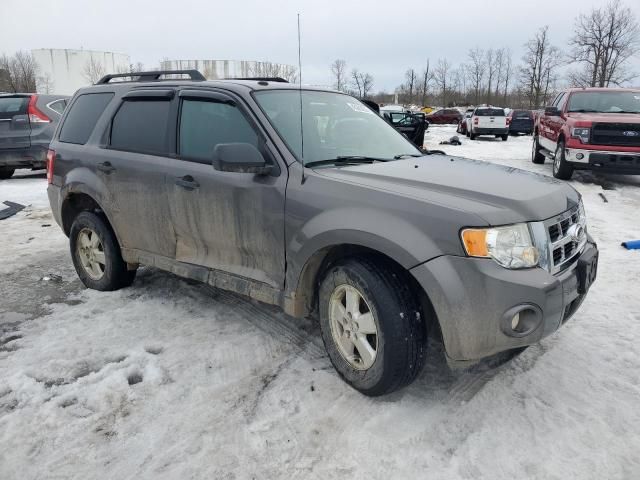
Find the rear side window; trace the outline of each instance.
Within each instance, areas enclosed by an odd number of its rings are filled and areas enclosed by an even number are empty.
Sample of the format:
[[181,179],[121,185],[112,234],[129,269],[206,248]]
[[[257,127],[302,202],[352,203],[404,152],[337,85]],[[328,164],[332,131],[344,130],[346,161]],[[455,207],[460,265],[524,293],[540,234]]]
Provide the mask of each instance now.
[[169,119],[170,101],[166,100],[128,100],[123,103],[114,117],[112,122],[110,146],[115,149],[146,153],[168,153],[167,140],[167,131]]
[[27,113],[29,97],[0,97],[0,119],[6,120],[11,118],[16,115],[23,115]]
[[225,103],[207,101],[184,99],[182,103],[179,133],[179,153],[183,157],[206,161],[211,161],[213,157],[213,152],[216,145],[222,143],[249,143],[258,147],[259,137],[249,122],[236,106]]
[[81,144],[85,144],[90,136],[94,128],[96,123],[113,97],[114,93],[96,93],[94,94],[85,94],[78,97],[73,104],[61,128],[59,137],[59,141],[68,143]]
[[505,116],[504,110],[503,109],[495,108],[485,108],[481,109],[477,109],[475,112],[475,116]]
[[48,108],[60,114],[62,114],[66,106],[66,100],[59,100],[52,102],[47,105]]

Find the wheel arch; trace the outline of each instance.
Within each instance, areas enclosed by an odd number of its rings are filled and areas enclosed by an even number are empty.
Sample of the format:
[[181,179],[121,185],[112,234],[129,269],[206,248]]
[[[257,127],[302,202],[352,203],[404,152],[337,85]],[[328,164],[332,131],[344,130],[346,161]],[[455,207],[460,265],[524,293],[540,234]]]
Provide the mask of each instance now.
[[60,210],[61,220],[61,225],[65,235],[69,236],[73,222],[77,215],[84,211],[88,211],[96,213],[103,217],[108,227],[115,235],[119,245],[121,245],[120,240],[107,213],[97,199],[100,196],[81,187],[77,187],[66,192],[62,201]]
[[360,257],[373,258],[377,262],[383,263],[393,272],[404,277],[421,308],[427,331],[431,331],[435,327],[439,333],[440,327],[435,310],[427,294],[414,277],[409,271],[408,267],[401,264],[402,260],[372,247],[353,243],[339,243],[325,246],[315,251],[307,260],[296,277],[295,288],[289,289],[284,304],[285,311],[292,316],[301,317],[311,315],[317,312],[319,287],[324,276],[331,267],[343,261]]

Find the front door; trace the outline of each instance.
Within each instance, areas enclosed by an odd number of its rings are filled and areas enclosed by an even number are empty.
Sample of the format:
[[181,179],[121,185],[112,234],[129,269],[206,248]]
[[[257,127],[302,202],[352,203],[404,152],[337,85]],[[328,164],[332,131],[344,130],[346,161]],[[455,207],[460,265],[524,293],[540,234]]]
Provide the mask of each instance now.
[[[258,125],[237,100],[224,93],[196,89],[180,91],[178,125],[177,158],[171,161],[171,174],[167,176],[166,182],[172,222],[176,237],[175,258],[179,261],[199,265],[265,284],[275,289],[282,289],[284,282],[285,260],[284,216],[287,169],[275,160],[275,153]],[[219,143],[250,143],[257,147],[275,167],[272,175],[264,176],[248,173],[222,172],[212,167],[213,149]]]

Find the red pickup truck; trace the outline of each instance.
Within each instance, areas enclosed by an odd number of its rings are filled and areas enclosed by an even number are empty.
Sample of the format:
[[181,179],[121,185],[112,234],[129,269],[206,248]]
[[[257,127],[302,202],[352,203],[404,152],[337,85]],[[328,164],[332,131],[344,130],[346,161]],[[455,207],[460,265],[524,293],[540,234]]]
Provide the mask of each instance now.
[[553,177],[569,180],[575,170],[582,169],[600,170],[613,173],[628,174],[640,174],[640,90],[617,88],[573,88],[560,92],[553,101],[536,120],[532,151],[532,163],[543,164],[546,158],[553,160]]

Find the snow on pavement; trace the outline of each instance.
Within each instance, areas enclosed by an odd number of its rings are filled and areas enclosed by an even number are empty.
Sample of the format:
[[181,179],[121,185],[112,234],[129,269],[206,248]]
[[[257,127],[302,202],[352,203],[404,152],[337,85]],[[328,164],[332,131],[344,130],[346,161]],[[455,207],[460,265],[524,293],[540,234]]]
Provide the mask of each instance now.
[[[636,293],[640,278],[640,252],[621,249],[620,241],[640,238],[640,181],[633,177],[603,177],[580,173],[571,184],[583,194],[591,232],[602,250],[598,280],[579,312],[555,334],[507,362],[489,360],[468,371],[450,371],[443,360],[440,344],[431,341],[426,369],[412,386],[384,398],[368,399],[345,385],[333,370],[323,350],[317,326],[310,321],[295,321],[273,308],[150,268],[141,269],[133,287],[107,294],[84,289],[76,277],[69,257],[67,240],[48,212],[45,178],[26,173],[0,184],[0,201],[9,200],[31,205],[0,225],[0,479],[71,478],[204,478],[364,478],[497,479],[501,478],[576,479],[640,479],[640,299]],[[507,141],[461,139],[463,146],[435,146],[455,133],[452,127],[430,127],[425,144],[454,154],[550,174],[550,166],[530,164],[530,137],[511,138]],[[63,276],[61,282],[40,280],[52,273]]]

